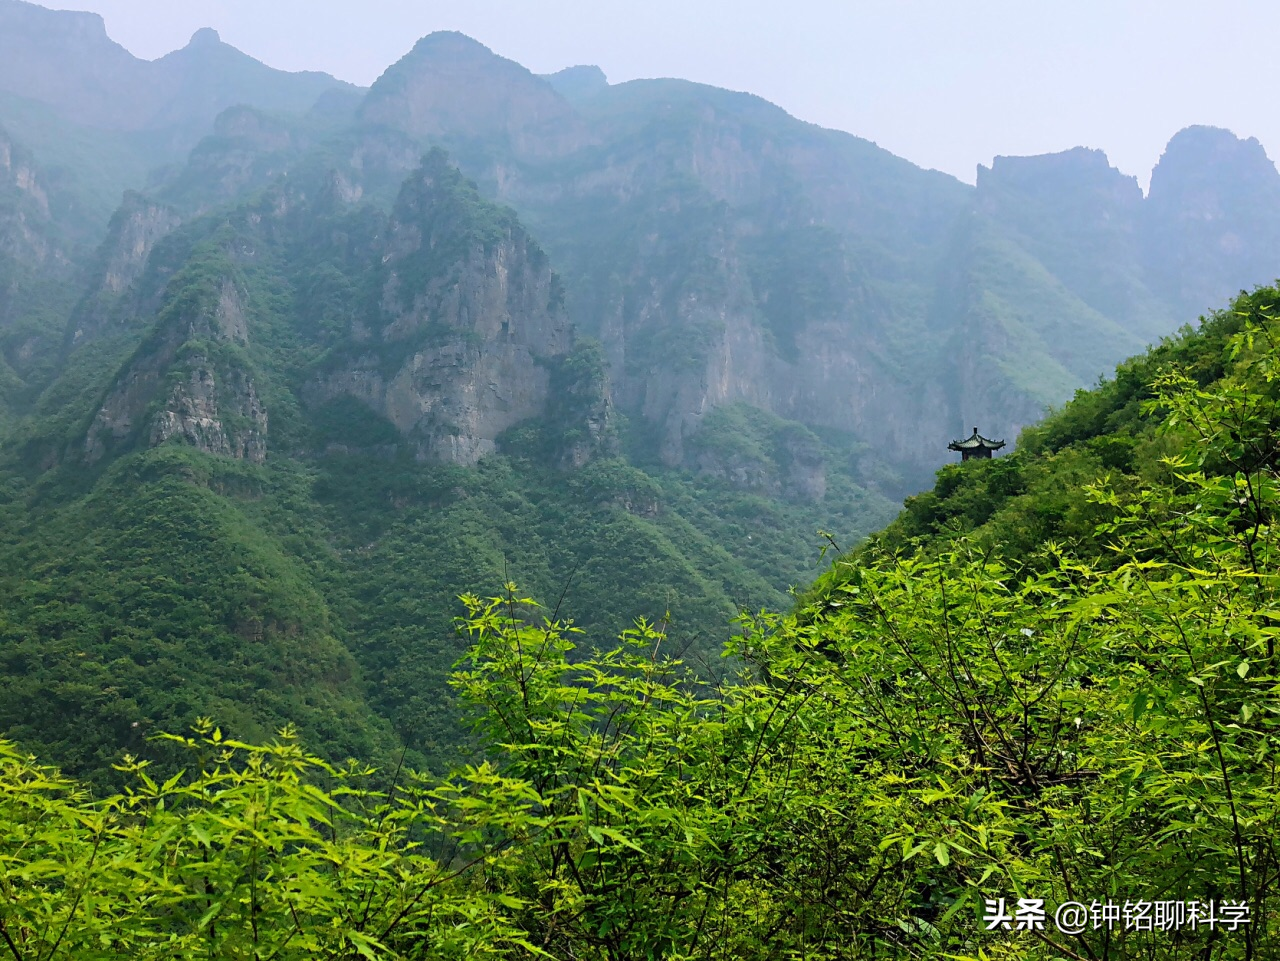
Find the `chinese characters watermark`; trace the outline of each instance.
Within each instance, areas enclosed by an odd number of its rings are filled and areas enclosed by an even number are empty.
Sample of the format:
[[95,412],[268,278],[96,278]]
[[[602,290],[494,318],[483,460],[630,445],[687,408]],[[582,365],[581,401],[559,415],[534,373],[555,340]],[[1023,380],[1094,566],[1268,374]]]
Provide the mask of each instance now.
[[982,920],[987,930],[1044,931],[1050,925],[1061,933],[1073,935],[1089,930],[1157,931],[1164,932],[1205,929],[1233,932],[1251,922],[1249,905],[1241,901],[1149,901],[1143,900],[1118,902],[1093,900],[1087,904],[1076,901],[1061,902],[1051,912],[1044,899],[1029,898],[1009,899],[984,899],[985,909]]

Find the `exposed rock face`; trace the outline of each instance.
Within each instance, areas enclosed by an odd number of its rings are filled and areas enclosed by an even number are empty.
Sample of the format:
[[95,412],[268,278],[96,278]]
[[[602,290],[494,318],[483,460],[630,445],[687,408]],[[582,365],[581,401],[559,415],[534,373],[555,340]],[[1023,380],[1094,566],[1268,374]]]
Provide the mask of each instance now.
[[175,210],[154,202],[135,192],[130,192],[125,198],[122,206],[113,219],[103,249],[102,289],[113,294],[123,293],[139,277],[155,244],[179,226],[182,220]]
[[379,326],[375,329],[356,321],[344,359],[316,378],[309,392],[312,403],[323,403],[345,392],[364,401],[414,443],[420,458],[469,465],[496,449],[496,438],[513,425],[546,412],[552,362],[567,353],[573,341],[558,282],[546,257],[509,212],[485,204],[438,152],[405,184],[391,220],[385,252]]
[[52,258],[65,263],[65,257],[49,235],[50,208],[48,195],[37,172],[34,161],[28,152],[15,142],[4,129],[0,127],[0,198],[12,199],[0,212],[0,256],[28,267],[42,266]]
[[[266,458],[268,415],[247,364],[236,348],[248,345],[248,329],[243,294],[230,277],[224,278],[215,293],[194,304],[171,304],[161,316],[160,326],[117,377],[116,382],[95,415],[82,447],[85,459],[91,463],[134,439],[154,446],[176,437],[206,452],[261,462]],[[211,352],[205,345],[227,345]]]
[[99,249],[96,263],[90,276],[89,290],[76,309],[67,328],[64,351],[89,342],[115,327],[136,324],[145,308],[138,302],[122,303],[142,275],[154,246],[182,224],[178,213],[168,206],[154,202],[131,190],[109,224],[107,236]]
[[[758,98],[667,79],[610,85],[599,68],[576,67],[542,79],[457,33],[429,35],[380,78],[356,110],[348,100],[325,107],[350,125],[313,152],[304,132],[252,108],[229,108],[164,195],[185,211],[200,211],[269,184],[280,205],[253,213],[285,262],[304,249],[305,274],[283,281],[314,314],[295,318],[304,337],[319,336],[325,360],[297,375],[305,403],[314,413],[340,397],[357,398],[424,458],[468,464],[496,449],[504,432],[530,418],[573,427],[538,427],[558,464],[576,466],[610,448],[615,411],[640,428],[657,458],[772,493],[820,498],[826,481],[821,457],[804,445],[771,453],[769,463],[708,450],[696,441],[713,411],[741,404],[869,446],[911,486],[947,458],[946,442],[973,424],[1006,439],[1143,346],[1240,287],[1280,272],[1280,177],[1257,144],[1199,127],[1175,137],[1154,176],[1150,200],[1099,151],[1080,148],[1044,157],[1000,158],[979,171],[977,189],[914,166],[858,138],[805,125]],[[135,283],[151,245],[177,222],[159,206],[141,203],[121,216],[99,287],[117,297]],[[184,399],[155,401],[173,414],[159,433],[198,438],[212,448],[250,451],[255,444],[215,440],[202,375],[186,371]],[[162,68],[189,94],[203,78],[249,68],[212,33],[202,32]],[[607,377],[564,386],[576,331],[601,342]],[[485,194],[513,204],[531,229],[483,201],[440,160],[418,169],[423,149],[442,143]],[[247,344],[249,323],[224,304],[216,340]],[[214,391],[245,392],[209,358]],[[107,323],[85,312],[73,342]],[[252,422],[254,402],[217,405]],[[315,206],[333,214],[300,229]],[[99,44],[98,27],[85,27],[85,43]],[[511,433],[512,445],[530,444],[528,431]]]
[[1146,264],[1154,282],[1169,292],[1175,305],[1192,316],[1224,302],[1240,290],[1271,282],[1280,274],[1280,175],[1257,139],[1241,140],[1227,130],[1202,126],[1187,128],[1172,138],[1152,175],[1145,232]]
[[164,186],[160,194],[162,198],[193,215],[238,197],[251,190],[266,187],[284,174],[291,163],[297,160],[308,141],[287,124],[251,107],[235,106],[218,115],[214,123],[214,132],[196,145],[180,174]]
[[47,194],[39,182],[31,161],[20,148],[16,148],[12,140],[4,131],[0,129],[0,171],[16,190],[26,195],[40,213],[46,217],[50,213]]
[[187,361],[188,376],[174,385],[162,408],[153,421],[149,438],[152,447],[178,436],[196,448],[210,453],[226,455],[259,463],[266,458],[267,414],[253,383],[244,370],[231,367],[220,379],[205,356],[195,355]]
[[63,212],[65,195],[53,188],[31,153],[0,127],[0,416],[8,400],[17,392],[36,390],[52,368],[61,336],[57,328],[74,302],[74,241],[59,214]]
[[[843,430],[918,479],[944,460],[949,437],[975,422],[1008,436],[1189,317],[1187,304],[1221,303],[1230,290],[1168,298],[1144,265],[1160,183],[1145,203],[1136,180],[1112,168],[1102,152],[1082,149],[1035,158],[1000,158],[980,172],[977,191],[904,163],[863,140],[804,126],[760,99],[676,81],[640,81],[611,87],[598,71],[578,67],[547,78],[572,113],[507,62],[457,36],[428,37],[373,88],[362,116],[403,138],[449,142],[461,166],[489,192],[519,209],[568,279],[570,317],[606,346],[619,410],[654,427],[663,461],[678,464],[708,410],[748,402],[790,420]],[[541,125],[548,116],[573,136],[552,136]],[[524,103],[528,122],[513,120],[511,111]]]

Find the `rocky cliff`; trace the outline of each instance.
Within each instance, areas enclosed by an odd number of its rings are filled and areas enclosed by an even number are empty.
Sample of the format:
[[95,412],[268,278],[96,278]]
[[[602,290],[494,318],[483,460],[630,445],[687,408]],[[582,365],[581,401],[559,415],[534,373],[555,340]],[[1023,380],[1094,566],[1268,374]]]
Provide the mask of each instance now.
[[[333,87],[305,116],[266,108],[251,86],[275,83],[207,32],[164,63],[164,80],[107,122],[145,126],[95,130],[23,100],[28,131],[43,129],[54,160],[5,138],[0,166],[0,289],[11,292],[0,334],[0,573],[14,602],[6,635],[36,672],[17,697],[0,697],[0,721],[123,733],[138,714],[180,731],[194,713],[232,711],[238,731],[297,717],[341,758],[370,708],[425,757],[456,741],[443,672],[460,654],[452,628],[458,593],[518,582],[606,638],[642,614],[670,621],[677,649],[705,650],[735,611],[788,604],[784,587],[813,579],[814,530],[836,531],[843,546],[878,528],[973,426],[1004,440],[1124,357],[1275,265],[1276,172],[1258,146],[1220,131],[1188,131],[1172,141],[1147,198],[1097,150],[996,160],[974,188],[914,166],[863,140],[800,122],[759,98],[672,80],[613,84],[591,67],[540,78],[459,35],[426,37],[367,94]],[[0,0],[0,121],[17,109],[3,78],[23,56],[45,58],[23,97],[93,86],[127,92],[132,70],[89,16],[3,21],[23,6]],[[181,164],[129,181],[113,163],[145,142],[147,165],[200,138]],[[117,215],[76,216],[87,169]],[[174,650],[195,670],[165,665]]]
[[1172,138],[1153,172],[1144,227],[1145,266],[1156,285],[1169,293],[1170,300],[1184,316],[1193,316],[1247,288],[1274,281],[1280,274],[1280,175],[1256,138],[1242,139],[1223,129],[1199,126],[1187,128]]
[[335,352],[308,388],[312,404],[323,403],[345,393],[359,398],[391,422],[424,459],[471,465],[495,449],[498,436],[513,425],[547,411],[552,366],[569,351],[573,336],[564,310],[562,289],[546,257],[510,212],[486,204],[439,151],[435,153],[405,182],[389,222],[385,247],[379,259],[380,293],[375,315],[352,324],[349,341]]
[[56,347],[61,338],[57,328],[64,323],[76,280],[74,239],[63,223],[64,199],[51,187],[35,156],[0,126],[0,420],[7,414],[6,407],[21,395],[32,393],[52,374]]
[[[1182,255],[1158,247],[1157,238],[1195,233],[1168,223],[1169,216],[1192,217],[1205,187],[1174,188],[1178,155],[1202,173],[1222,164],[1224,147],[1195,151],[1176,138],[1146,201],[1135,179],[1112,168],[1102,152],[1082,149],[1036,158],[997,158],[972,191],[943,176],[918,170],[864,141],[805,125],[757,98],[675,81],[641,81],[611,86],[599,71],[582,67],[540,79],[457,34],[427,37],[371,89],[363,114],[370,154],[402,165],[412,143],[451,143],[463,168],[485,191],[517,208],[565,276],[569,317],[605,345],[618,409],[649,429],[655,454],[668,464],[689,463],[685,447],[711,409],[746,402],[788,420],[844,432],[852,443],[870,444],[907,475],[919,477],[946,458],[946,440],[973,424],[1009,437],[1120,361],[1226,295],[1233,276],[1270,280],[1273,244],[1262,224],[1237,217],[1211,242],[1258,253],[1249,263],[1203,265],[1205,283],[1169,274]],[[1236,151],[1263,210],[1273,209],[1270,161]]]
[[[136,196],[121,212],[101,253],[96,296],[88,298],[74,320],[73,347],[152,314],[155,326],[113,380],[80,447],[90,462],[117,451],[179,439],[207,452],[261,462],[269,455],[268,406],[284,404],[292,427],[290,450],[310,444],[305,412],[324,420],[343,398],[357,401],[421,461],[470,465],[496,451],[502,434],[535,418],[556,436],[552,458],[579,466],[609,444],[611,404],[606,376],[574,353],[574,333],[564,308],[564,291],[546,256],[509,210],[484,201],[441,151],[435,151],[405,180],[396,204],[386,216],[360,201],[360,192],[336,171],[291,182],[226,215],[200,217],[171,244],[158,243],[179,225],[174,211]],[[317,337],[327,348],[318,356],[299,336]],[[374,441],[359,436],[342,441],[360,447]]]
[[[157,180],[152,201],[131,197],[113,225],[93,291],[69,333],[72,345],[158,311],[156,283],[147,302],[125,296],[150,248],[177,224],[262,191],[282,190],[296,211],[318,204],[361,224],[267,216],[297,298],[303,326],[325,350],[299,388],[309,409],[356,397],[426,459],[470,463],[499,447],[503,433],[552,409],[557,369],[579,334],[598,340],[608,372],[587,421],[629,423],[634,456],[730,478],[742,471],[712,463],[695,439],[712,411],[743,403],[853,449],[871,449],[905,490],[947,458],[946,442],[971,426],[1011,439],[1045,410],[1239,286],[1270,279],[1280,254],[1280,177],[1256,142],[1200,127],[1174,137],[1146,197],[1096,149],[996,161],[979,171],[976,189],[914,166],[865,141],[802,123],[758,98],[670,79],[610,85],[598,68],[579,67],[541,78],[458,33],[424,37],[356,103],[339,89],[304,122],[245,106],[227,109],[181,169]],[[226,93],[258,74],[209,32],[163,62],[176,90]],[[100,64],[116,62],[92,22],[55,19],[64,47],[88,44]],[[419,166],[424,152],[442,145],[479,191],[464,201],[442,167]],[[295,275],[292,268],[340,236],[349,247],[331,266]],[[482,204],[481,197],[511,205],[524,226]],[[610,430],[589,429],[593,451]],[[589,456],[569,443],[565,463]]]
[[255,374],[246,349],[250,347],[246,294],[231,268],[212,276],[176,276],[172,282],[174,289],[161,311],[154,331],[117,375],[114,382],[95,414],[83,442],[83,456],[90,464],[116,450],[141,443],[152,447],[175,438],[206,452],[260,462],[267,456],[268,415],[255,382]]
[[132,191],[126,194],[120,207],[111,221],[90,273],[86,294],[78,305],[67,329],[64,349],[69,350],[87,343],[106,332],[135,325],[157,307],[156,285],[152,285],[149,302],[132,289],[145,270],[154,246],[174,231],[182,222],[179,213],[171,207],[154,201],[137,192]]

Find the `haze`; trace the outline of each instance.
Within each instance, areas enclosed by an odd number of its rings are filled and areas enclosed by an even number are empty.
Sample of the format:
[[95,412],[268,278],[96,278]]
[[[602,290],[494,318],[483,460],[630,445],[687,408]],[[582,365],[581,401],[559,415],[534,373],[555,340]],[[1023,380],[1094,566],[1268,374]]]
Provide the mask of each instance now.
[[1188,124],[1224,125],[1243,137],[1258,137],[1273,158],[1280,147],[1280,118],[1273,106],[1274,69],[1256,41],[1280,32],[1280,5],[1243,0],[1110,3],[1088,0],[1050,6],[1005,0],[962,5],[949,0],[898,0],[872,3],[651,0],[643,4],[589,3],[582,0],[468,0],[464,3],[412,0],[213,0],[82,0],[67,7],[102,13],[112,37],[142,58],[153,59],[183,45],[198,27],[213,26],[225,41],[279,69],[322,71],[367,86],[422,35],[440,29],[458,29],[539,73],[586,62],[600,65],[613,82],[668,75],[758,94],[807,121],[853,132],[915,162],[973,182],[976,166],[999,154],[1036,154],[1080,145],[1105,149],[1112,163],[1144,184],[1170,135]]

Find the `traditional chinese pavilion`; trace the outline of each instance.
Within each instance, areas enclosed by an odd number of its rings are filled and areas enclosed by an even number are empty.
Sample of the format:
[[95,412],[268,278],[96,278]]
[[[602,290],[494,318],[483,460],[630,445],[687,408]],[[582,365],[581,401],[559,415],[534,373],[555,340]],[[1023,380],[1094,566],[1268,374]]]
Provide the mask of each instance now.
[[1005,440],[996,441],[988,439],[979,435],[978,428],[974,426],[972,436],[966,439],[952,442],[948,445],[948,449],[962,453],[962,462],[974,458],[990,458],[993,452],[1005,447]]

